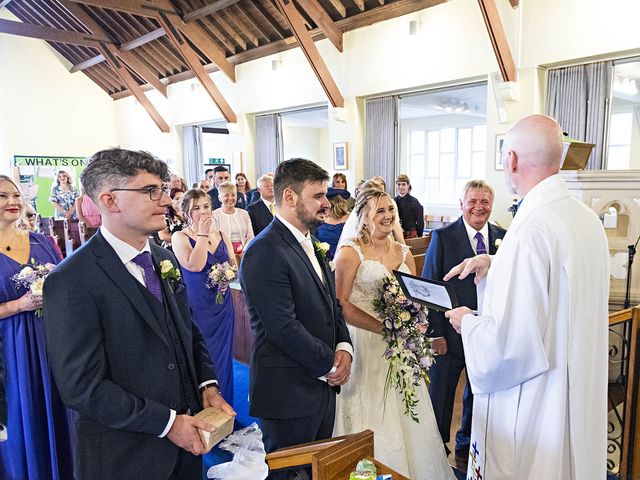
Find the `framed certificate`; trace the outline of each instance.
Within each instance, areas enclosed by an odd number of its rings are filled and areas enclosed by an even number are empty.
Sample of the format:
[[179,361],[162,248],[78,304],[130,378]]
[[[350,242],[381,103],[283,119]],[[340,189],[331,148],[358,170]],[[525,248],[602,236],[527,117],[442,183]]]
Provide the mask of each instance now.
[[406,297],[431,309],[443,312],[459,306],[458,301],[453,286],[447,282],[426,279],[395,270],[393,272],[400,285]]

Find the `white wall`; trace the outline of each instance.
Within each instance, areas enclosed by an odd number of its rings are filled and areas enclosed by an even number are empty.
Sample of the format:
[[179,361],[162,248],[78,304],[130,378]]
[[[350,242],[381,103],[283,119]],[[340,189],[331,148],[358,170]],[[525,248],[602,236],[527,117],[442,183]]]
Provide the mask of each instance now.
[[[0,91],[0,173],[10,173],[14,155],[86,156],[100,149],[117,145],[115,107],[113,100],[83,73],[70,74],[60,56],[43,41],[15,36],[0,34],[0,63],[2,75]],[[0,19],[18,20],[5,9],[0,9]]]

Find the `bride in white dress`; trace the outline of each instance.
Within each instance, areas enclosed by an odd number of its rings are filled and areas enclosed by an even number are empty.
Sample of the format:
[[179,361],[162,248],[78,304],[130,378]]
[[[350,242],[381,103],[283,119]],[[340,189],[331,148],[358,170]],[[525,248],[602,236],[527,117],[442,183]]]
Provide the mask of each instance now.
[[417,389],[418,404],[415,409],[419,419],[418,424],[405,414],[401,396],[391,387],[384,403],[383,396],[388,365],[383,356],[386,346],[381,333],[381,324],[372,308],[372,301],[377,296],[383,276],[392,276],[393,269],[415,274],[415,264],[408,247],[392,240],[391,234],[396,217],[395,204],[386,192],[371,188],[359,192],[355,209],[358,220],[354,239],[345,241],[336,258],[336,289],[350,333],[355,353],[349,382],[343,386],[337,401],[334,435],[344,435],[370,429],[374,432],[375,458],[413,480],[430,480],[455,479],[444,449],[425,384]]

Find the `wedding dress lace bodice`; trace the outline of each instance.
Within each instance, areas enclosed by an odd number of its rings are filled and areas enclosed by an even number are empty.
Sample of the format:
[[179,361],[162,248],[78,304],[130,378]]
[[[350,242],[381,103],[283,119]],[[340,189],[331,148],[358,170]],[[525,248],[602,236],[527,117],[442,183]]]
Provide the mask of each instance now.
[[[379,296],[379,291],[381,284],[381,280],[386,276],[392,277],[394,272],[390,272],[384,264],[376,260],[366,259],[359,246],[355,242],[347,241],[343,245],[352,247],[358,254],[361,262],[357,270],[353,285],[352,292],[349,298],[349,302],[372,316],[377,317],[376,313],[373,311],[372,302],[375,297]],[[396,270],[406,273],[411,273],[409,268],[406,264],[406,257],[410,249],[407,245],[401,245],[403,250],[403,257],[402,262]]]
[[[425,384],[417,388],[418,405],[416,409],[419,419],[418,424],[405,415],[402,400],[395,390],[390,390],[384,402],[384,391],[388,365],[384,357],[386,344],[381,334],[348,325],[354,350],[350,379],[343,387],[336,400],[336,416],[334,432],[335,436],[357,433],[367,429],[374,431],[375,458],[413,480],[456,480],[448,462]],[[386,266],[378,261],[365,258],[359,246],[351,241],[345,241],[342,248],[351,247],[356,251],[361,261],[356,273],[348,302],[376,318],[377,314],[373,310],[372,301],[379,296],[382,278],[394,275]],[[403,253],[402,264],[396,269],[406,273],[411,273],[406,261],[410,248],[402,244]]]

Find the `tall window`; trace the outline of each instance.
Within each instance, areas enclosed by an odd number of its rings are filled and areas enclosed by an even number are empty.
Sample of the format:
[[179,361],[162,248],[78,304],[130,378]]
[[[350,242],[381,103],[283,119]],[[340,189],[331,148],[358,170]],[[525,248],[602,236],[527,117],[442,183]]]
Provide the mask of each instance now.
[[486,125],[476,125],[465,127],[451,127],[438,129],[414,130],[408,132],[409,155],[408,170],[413,186],[412,194],[418,198],[422,203],[455,204],[458,200],[460,192],[466,182],[473,178],[483,178],[485,172],[486,154]]
[[457,205],[460,192],[465,183],[472,178],[485,178],[486,162],[486,106],[487,86],[485,82],[463,86],[409,95],[400,98],[400,158],[399,173],[405,173],[410,177],[412,188],[411,194],[424,205],[434,205],[451,206]]
[[631,141],[633,122],[633,112],[620,112],[618,113],[612,113],[610,117],[609,130],[609,141],[607,153],[607,169],[611,170],[630,169]]

